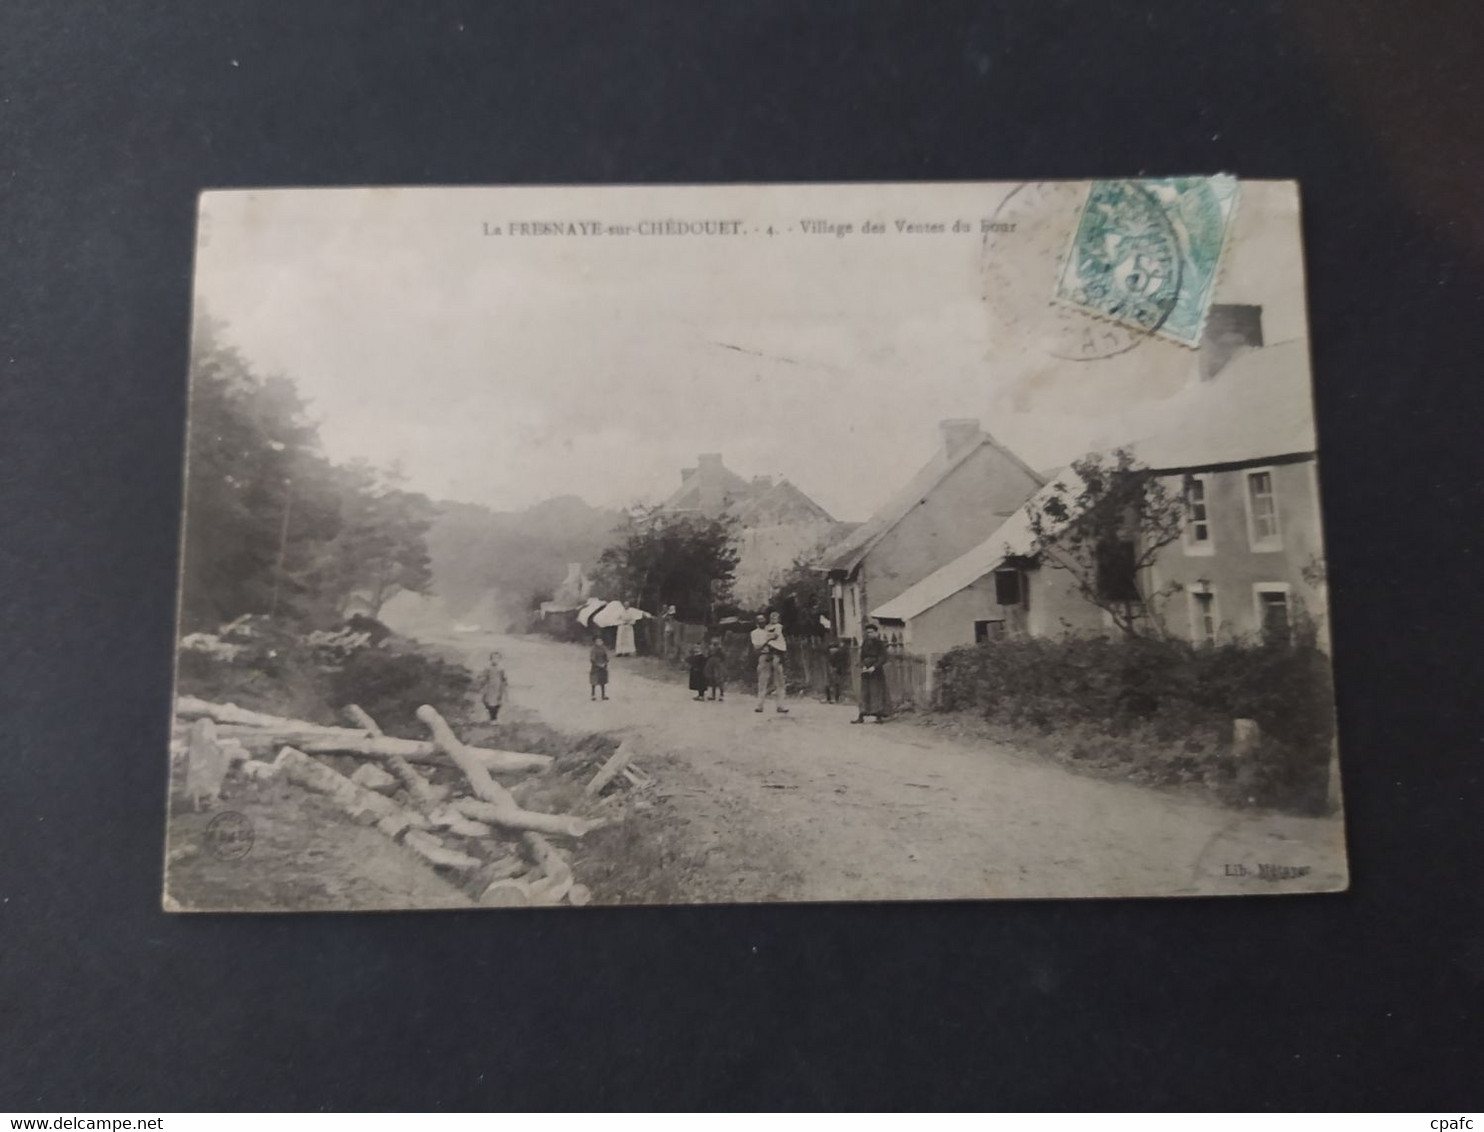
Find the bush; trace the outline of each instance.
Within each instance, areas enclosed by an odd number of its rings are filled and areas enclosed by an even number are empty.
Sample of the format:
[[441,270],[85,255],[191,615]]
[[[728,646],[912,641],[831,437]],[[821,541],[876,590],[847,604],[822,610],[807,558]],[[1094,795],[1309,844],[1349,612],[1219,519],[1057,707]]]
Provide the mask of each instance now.
[[[1075,638],[1057,640],[1021,639],[953,650],[938,661],[938,707],[950,711],[975,711],[992,722],[1065,738],[1069,758],[1144,781],[1164,783],[1199,781],[1229,801],[1310,811],[1323,807],[1334,724],[1329,660],[1310,642],[1196,647],[1178,640]],[[1256,750],[1238,760],[1230,752],[1233,719],[1254,718],[1263,736]]]
[[426,729],[414,718],[417,707],[428,703],[446,717],[460,716],[472,685],[472,675],[460,665],[419,652],[366,648],[353,653],[344,664],[327,672],[327,701],[335,709],[354,702],[367,711],[388,734],[424,738]]

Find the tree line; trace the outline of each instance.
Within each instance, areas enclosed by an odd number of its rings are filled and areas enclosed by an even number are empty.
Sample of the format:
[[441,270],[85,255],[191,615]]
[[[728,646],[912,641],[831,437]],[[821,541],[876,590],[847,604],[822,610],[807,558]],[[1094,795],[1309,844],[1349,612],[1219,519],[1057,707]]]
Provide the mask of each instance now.
[[[615,533],[614,540],[599,556],[593,576],[597,592],[613,596],[653,613],[673,606],[680,621],[713,625],[723,618],[758,612],[744,609],[734,600],[733,585],[739,558],[739,524],[732,516],[711,517],[635,506]],[[789,634],[814,634],[820,632],[819,618],[828,612],[828,586],[824,576],[802,557],[778,578],[767,608],[778,610]]]
[[432,580],[426,536],[439,510],[425,495],[404,490],[401,473],[359,460],[337,465],[323,454],[318,433],[293,382],[288,377],[259,375],[236,348],[223,341],[220,326],[204,318],[197,327],[192,346],[181,619],[183,632],[208,629],[246,614],[263,614],[316,627],[336,623],[361,603],[374,617],[398,591],[429,592]]

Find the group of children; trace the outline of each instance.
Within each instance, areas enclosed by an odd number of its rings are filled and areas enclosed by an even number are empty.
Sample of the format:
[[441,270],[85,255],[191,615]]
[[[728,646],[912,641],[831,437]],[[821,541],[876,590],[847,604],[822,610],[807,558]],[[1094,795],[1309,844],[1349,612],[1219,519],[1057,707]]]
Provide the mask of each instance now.
[[726,658],[720,638],[714,638],[707,649],[699,644],[693,645],[688,656],[689,679],[688,684],[690,690],[696,693],[694,698],[698,701],[707,699],[707,692],[711,701],[724,700],[726,687]]

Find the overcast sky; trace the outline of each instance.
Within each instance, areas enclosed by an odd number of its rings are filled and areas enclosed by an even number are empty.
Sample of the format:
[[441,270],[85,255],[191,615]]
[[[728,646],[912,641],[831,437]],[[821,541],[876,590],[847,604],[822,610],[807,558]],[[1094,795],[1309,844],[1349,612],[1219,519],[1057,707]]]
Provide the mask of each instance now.
[[[1063,362],[1046,353],[1034,327],[1003,318],[1005,309],[1041,310],[1054,279],[1030,277],[1021,288],[985,266],[998,251],[978,234],[898,234],[895,220],[977,222],[993,214],[1012,185],[806,187],[321,190],[215,193],[203,197],[197,300],[260,372],[289,375],[308,399],[330,457],[401,463],[416,490],[508,510],[566,493],[611,507],[664,496],[700,452],[720,452],[737,473],[785,475],[841,519],[863,519],[932,455],[940,418],[974,417],[1035,467],[1048,468],[1125,437],[1138,415],[1179,389],[1193,371],[1192,352],[1151,340],[1105,362]],[[1269,343],[1304,335],[1296,198],[1290,186],[1246,183],[1216,301],[1261,303]],[[509,222],[598,220],[607,225],[666,219],[741,219],[752,234],[737,236],[509,236]],[[797,229],[803,217],[857,224],[871,216],[888,226],[885,235],[807,236]]]

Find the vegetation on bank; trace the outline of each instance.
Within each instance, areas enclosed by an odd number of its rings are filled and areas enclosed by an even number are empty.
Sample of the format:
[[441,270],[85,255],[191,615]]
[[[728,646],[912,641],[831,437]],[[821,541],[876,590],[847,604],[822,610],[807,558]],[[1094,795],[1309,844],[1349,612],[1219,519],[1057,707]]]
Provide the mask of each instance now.
[[[1157,785],[1200,784],[1229,803],[1316,813],[1324,810],[1334,732],[1330,665],[1309,634],[1292,640],[1198,646],[1181,641],[1141,637],[1008,640],[950,651],[936,665],[937,707],[944,712],[970,713],[1028,736],[1032,747],[1050,750],[1065,761],[1136,781]],[[1250,744],[1233,743],[1238,719],[1254,720],[1259,731]]]
[[416,707],[429,703],[450,720],[464,717],[474,677],[464,666],[425,651],[369,618],[354,618],[348,632],[302,634],[280,622],[247,617],[215,634],[186,637],[178,656],[177,693],[274,714],[326,724],[343,724],[339,709],[357,703],[392,734],[410,738],[424,738],[424,730],[415,719]]

